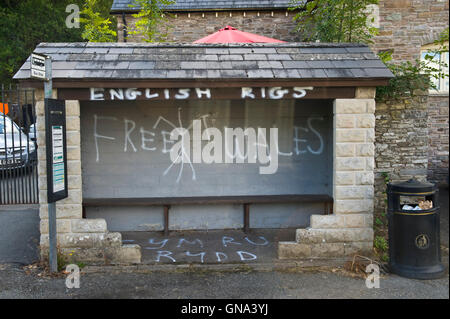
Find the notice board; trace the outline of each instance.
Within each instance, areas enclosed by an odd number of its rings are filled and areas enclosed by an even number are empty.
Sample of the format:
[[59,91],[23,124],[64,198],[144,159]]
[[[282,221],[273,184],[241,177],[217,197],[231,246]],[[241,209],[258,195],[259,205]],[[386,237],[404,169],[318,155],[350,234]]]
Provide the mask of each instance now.
[[45,99],[45,113],[46,135],[46,150],[47,184],[48,202],[51,203],[68,197],[67,161],[66,140],[66,123],[65,100]]

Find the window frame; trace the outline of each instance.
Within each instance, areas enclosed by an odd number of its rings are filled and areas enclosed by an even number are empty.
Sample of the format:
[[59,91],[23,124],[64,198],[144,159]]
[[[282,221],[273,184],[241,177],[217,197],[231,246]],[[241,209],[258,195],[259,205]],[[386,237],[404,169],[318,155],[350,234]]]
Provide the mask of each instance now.
[[[438,85],[438,89],[429,88],[429,94],[434,95],[448,95],[449,93],[449,87],[448,83],[449,79],[448,77],[443,79],[441,78],[438,80],[432,80],[435,81],[439,81]],[[439,48],[439,45],[435,44],[429,44],[421,47],[420,54],[420,60],[424,62],[424,57],[423,59],[424,54],[430,53],[430,51],[435,50]],[[439,54],[439,62],[442,61],[442,57],[444,57],[444,61],[447,65],[443,71],[440,72],[445,72],[449,75],[449,51],[445,51],[440,53]],[[448,49],[448,42],[446,42],[445,45]]]

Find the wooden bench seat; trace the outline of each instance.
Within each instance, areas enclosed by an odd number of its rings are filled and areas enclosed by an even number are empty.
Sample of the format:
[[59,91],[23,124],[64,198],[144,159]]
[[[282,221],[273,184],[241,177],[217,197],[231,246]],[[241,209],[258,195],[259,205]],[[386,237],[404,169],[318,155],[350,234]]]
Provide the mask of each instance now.
[[249,222],[250,204],[273,203],[289,203],[312,202],[320,202],[324,203],[324,214],[332,214],[333,199],[330,195],[306,194],[302,195],[265,195],[243,196],[213,196],[191,197],[152,198],[83,198],[83,217],[85,217],[85,207],[112,206],[164,206],[164,231],[167,235],[169,231],[169,214],[170,206],[177,205],[186,205],[223,204],[243,204],[244,231],[247,233],[250,227]]

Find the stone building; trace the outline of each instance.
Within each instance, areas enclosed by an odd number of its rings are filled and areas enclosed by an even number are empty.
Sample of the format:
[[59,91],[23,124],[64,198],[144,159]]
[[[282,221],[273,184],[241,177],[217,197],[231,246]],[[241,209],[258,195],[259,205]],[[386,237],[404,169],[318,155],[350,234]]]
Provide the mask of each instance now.
[[[402,127],[394,124],[398,129],[394,129],[394,135],[389,136],[387,141],[383,137],[381,128],[377,141],[380,145],[377,155],[383,156],[385,146],[397,148],[396,143],[392,145],[392,137],[396,134],[416,138],[408,141],[412,149],[406,150],[407,153],[416,155],[405,162],[409,171],[405,173],[400,173],[395,169],[400,164],[381,159],[377,162],[379,171],[394,172],[400,178],[404,175],[410,175],[427,176],[429,180],[439,183],[448,183],[449,133],[449,127],[448,116],[449,112],[448,89],[448,79],[442,82],[438,91],[430,90],[428,95],[420,97],[421,102],[416,101],[412,103],[418,105],[417,112],[411,112],[414,108],[409,108],[409,123],[404,123]],[[398,62],[419,60],[423,52],[432,47],[435,40],[438,40],[442,31],[449,26],[448,14],[449,10],[449,0],[422,0],[418,1],[408,0],[385,1],[381,0],[379,7],[379,33],[372,48],[376,52],[387,50],[391,50],[394,61]],[[378,121],[386,120],[386,109],[379,108]],[[399,104],[392,106],[394,113],[404,109]],[[448,53],[441,58],[448,64]],[[401,136],[397,136],[398,143],[405,143]],[[404,148],[405,144],[399,147]],[[397,154],[394,150],[393,155]]]
[[[393,180],[415,177],[443,184],[448,183],[449,132],[448,114],[448,84],[442,83],[440,91],[431,91],[427,96],[423,96],[421,104],[427,104],[426,108],[420,107],[417,113],[412,108],[407,118],[420,125],[401,124],[394,130],[383,124],[391,116],[390,111],[385,108],[376,114],[379,129],[377,136],[377,178],[380,190],[384,187],[380,173],[386,173]],[[192,42],[214,32],[227,25],[246,31],[290,42],[301,41],[301,36],[295,31],[294,12],[287,10],[290,0],[261,0],[220,1],[202,0],[196,1],[178,0],[175,4],[168,7],[170,28],[167,41],[172,42]],[[371,9],[375,17],[375,26],[379,28],[379,34],[371,47],[375,53],[391,49],[395,62],[410,61],[420,58],[422,53],[439,38],[439,34],[448,26],[448,18],[449,0],[398,0],[392,1],[380,0],[379,5]],[[136,19],[131,16],[137,9],[130,6],[131,0],[115,0],[111,11],[118,19],[118,41],[140,41],[139,37],[127,34],[126,29],[132,30]],[[401,146],[401,161],[397,160],[398,142]],[[408,144],[404,145],[404,136],[408,136]],[[397,108],[403,103],[395,103]],[[393,109],[395,115],[398,110]],[[448,53],[446,57],[448,64]]]
[[[179,0],[174,4],[168,7],[169,29],[167,41],[172,42],[183,42],[190,43],[229,25],[241,30],[291,42],[298,42],[301,38],[294,32],[295,24],[292,20],[293,12],[287,11],[290,0],[264,0],[260,1],[254,0],[225,1],[203,0],[197,1]],[[110,13],[117,17],[118,25],[118,41],[123,42],[125,38],[130,42],[134,42],[142,40],[137,36],[131,35],[126,31],[132,30],[136,19],[131,15],[137,12],[137,8],[130,6],[133,0],[115,0]]]

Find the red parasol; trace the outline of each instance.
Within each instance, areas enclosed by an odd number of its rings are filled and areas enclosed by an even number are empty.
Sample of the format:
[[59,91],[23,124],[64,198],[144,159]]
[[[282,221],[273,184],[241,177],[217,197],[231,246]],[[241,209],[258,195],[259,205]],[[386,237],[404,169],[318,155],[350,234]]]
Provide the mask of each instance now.
[[230,26],[226,26],[218,31],[203,38],[197,40],[193,43],[286,43],[283,41],[251,33],[240,31],[235,28]]

